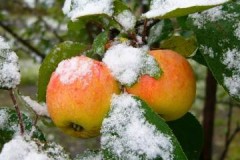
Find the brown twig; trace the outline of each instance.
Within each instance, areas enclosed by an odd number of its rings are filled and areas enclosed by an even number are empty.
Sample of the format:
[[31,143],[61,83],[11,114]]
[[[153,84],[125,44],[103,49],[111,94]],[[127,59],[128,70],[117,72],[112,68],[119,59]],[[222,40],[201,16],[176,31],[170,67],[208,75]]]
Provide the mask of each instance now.
[[10,89],[9,92],[11,98],[13,102],[15,109],[17,113],[19,122],[21,136],[22,135],[24,134],[24,126],[21,112],[20,111],[19,107],[16,100],[13,89]]
[[146,19],[145,18],[143,28],[142,39],[143,43],[146,43],[147,31],[147,26],[148,20]]

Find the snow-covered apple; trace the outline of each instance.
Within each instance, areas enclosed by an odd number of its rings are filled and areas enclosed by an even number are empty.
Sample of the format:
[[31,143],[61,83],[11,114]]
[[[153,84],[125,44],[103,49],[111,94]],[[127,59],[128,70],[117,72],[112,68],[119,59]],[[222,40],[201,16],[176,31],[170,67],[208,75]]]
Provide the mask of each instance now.
[[156,112],[161,115],[164,119],[168,121],[175,120],[183,116],[191,107],[194,101],[196,92],[196,82],[193,70],[192,70],[191,66],[187,60],[179,54],[173,51],[169,50],[154,50],[150,51],[150,55],[154,56],[163,71],[163,73],[159,79],[155,79],[147,75],[144,75],[140,77],[138,82],[131,87],[127,87],[127,92],[138,96],[142,99],[147,102],[150,107]]
[[77,137],[85,138],[92,137],[99,135],[99,131],[104,117],[107,113],[109,109],[112,95],[120,93],[120,88],[118,83],[111,74],[109,70],[104,63],[88,58],[84,56],[79,56],[60,62],[56,70],[52,75],[47,88],[47,94],[46,100],[49,114],[56,126],[63,130],[67,134]]

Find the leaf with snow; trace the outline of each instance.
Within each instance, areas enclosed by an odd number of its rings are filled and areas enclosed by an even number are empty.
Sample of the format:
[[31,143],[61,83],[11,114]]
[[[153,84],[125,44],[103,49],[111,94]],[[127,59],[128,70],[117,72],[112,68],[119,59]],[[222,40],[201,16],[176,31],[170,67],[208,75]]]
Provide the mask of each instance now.
[[24,136],[16,135],[12,140],[5,144],[0,155],[0,159],[11,160],[60,160],[70,160],[70,156],[69,155],[60,145],[53,143],[41,143],[40,141],[36,141],[32,139],[28,136]]
[[147,106],[147,104],[138,98],[128,94],[123,94],[118,96],[116,95],[113,96],[111,102],[111,108],[109,112],[107,117],[103,121],[101,132],[101,147],[103,150],[104,158],[107,159],[157,159],[161,158],[164,160],[176,160],[180,159],[183,160],[187,159],[183,151],[176,138],[173,134],[171,130],[168,126],[163,119],[162,119],[154,112]]
[[85,152],[81,154],[76,156],[74,159],[75,160],[103,160],[103,155],[101,151],[99,150],[94,151],[92,150],[86,150]]
[[49,115],[46,104],[45,103],[41,103],[41,104],[34,100],[33,100],[28,96],[21,96],[21,97],[26,104],[38,115],[40,116],[44,116],[49,117]]
[[[13,138],[14,135],[16,135],[20,134],[20,130],[18,122],[18,116],[15,110],[3,107],[1,107],[0,110],[0,150],[2,149],[3,145],[4,144]],[[38,128],[34,127],[32,122],[31,119],[24,114],[22,114],[25,130],[26,134],[30,135],[32,138],[36,138],[42,141],[45,141],[44,135],[43,134]]]
[[237,100],[240,100],[240,45],[239,47],[240,41],[238,31],[238,26],[240,22],[240,2],[232,2],[234,3],[229,3],[222,6],[219,6],[201,13],[196,13],[189,16],[188,22],[189,26],[193,29],[195,33],[200,46],[199,48],[208,66],[212,72],[219,84],[221,84],[230,95]]
[[161,18],[161,19],[165,18],[169,18],[178,17],[186,15],[193,13],[198,12],[220,5],[229,1],[230,0],[191,0],[193,1],[187,0],[177,0],[179,1],[173,0],[153,0],[151,1],[150,10],[142,15],[144,16],[142,17],[149,18]]
[[16,88],[16,87],[20,82],[21,75],[20,74],[19,69],[18,58],[15,52],[11,50],[10,45],[5,41],[3,37],[0,36],[0,88],[7,89]]
[[54,72],[58,65],[62,60],[70,58],[75,56],[80,55],[87,49],[86,45],[80,43],[68,41],[66,41],[54,47],[52,50],[46,57],[41,65],[40,69],[39,69],[38,88],[38,101],[41,102],[45,102],[46,98],[46,93],[47,85],[50,79],[52,72]]
[[155,59],[151,55],[147,54],[147,52],[146,48],[135,48],[125,43],[121,43],[123,44],[118,44],[113,46],[108,49],[104,56],[103,61],[108,67],[111,71],[114,77],[123,85],[130,86],[134,84],[138,79],[141,75],[147,74],[157,79],[158,78],[160,77],[162,72],[158,64]]

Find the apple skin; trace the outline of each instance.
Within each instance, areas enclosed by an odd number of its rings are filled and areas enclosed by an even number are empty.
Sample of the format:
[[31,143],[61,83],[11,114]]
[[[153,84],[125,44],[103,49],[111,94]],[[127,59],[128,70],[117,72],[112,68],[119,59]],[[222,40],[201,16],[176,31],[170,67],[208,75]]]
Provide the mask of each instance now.
[[[65,133],[75,137],[86,138],[94,137],[100,135],[100,128],[104,117],[107,113],[109,111],[111,98],[113,94],[120,94],[120,88],[118,83],[111,74],[110,71],[104,63],[88,58],[84,56],[77,57],[78,61],[77,63],[80,64],[86,61],[90,61],[94,63],[90,68],[90,75],[92,76],[86,75],[83,77],[77,78],[73,83],[69,84],[65,84],[61,82],[59,74],[57,74],[55,70],[52,75],[47,88],[46,101],[48,107],[48,111],[51,118],[57,127],[59,127]],[[87,80],[88,85],[85,84]],[[69,60],[69,64],[72,59]]]
[[194,73],[188,61],[183,57],[179,54],[173,51],[169,50],[155,50],[148,52],[153,56],[154,56],[163,71],[163,73],[159,79],[155,79],[147,75],[144,75],[140,77],[138,82],[131,87],[127,87],[127,92],[138,96],[146,102],[152,109],[163,117],[166,121],[170,121],[175,120],[183,116],[187,112],[189,111],[195,99],[196,91],[196,82],[195,78]]

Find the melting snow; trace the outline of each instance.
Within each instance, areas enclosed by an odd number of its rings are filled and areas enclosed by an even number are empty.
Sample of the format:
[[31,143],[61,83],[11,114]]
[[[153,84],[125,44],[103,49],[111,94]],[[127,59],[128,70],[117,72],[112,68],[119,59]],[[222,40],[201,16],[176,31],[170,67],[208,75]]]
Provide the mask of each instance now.
[[40,104],[37,102],[33,100],[28,96],[22,96],[23,100],[33,109],[36,113],[37,114],[41,116],[45,116],[49,117],[49,115],[46,104],[44,103]]
[[141,74],[145,74],[147,69],[148,74],[152,75],[157,72],[159,68],[156,65],[155,59],[151,56],[147,54],[146,48],[135,48],[124,43],[122,44],[118,44],[113,46],[108,49],[104,56],[103,61],[110,69],[113,75],[121,84],[130,86],[131,85],[135,82],[136,82],[138,78]]
[[110,16],[112,16],[113,12],[113,0],[65,0],[65,1],[64,5],[62,9],[64,14],[65,14],[73,21],[77,20],[78,17],[90,15],[97,14],[106,14]]
[[208,6],[221,4],[227,2],[228,0],[192,0],[193,1],[187,0],[177,0],[179,1],[173,0],[152,0],[151,2],[150,9],[148,12],[143,15],[144,16],[145,16],[148,18],[152,18],[165,15],[167,13],[180,8],[188,8],[194,6]]
[[101,144],[104,149],[110,149],[110,151],[122,159],[126,159],[137,160],[144,156],[148,159],[153,159],[159,157],[159,156],[163,158],[163,160],[169,160],[173,159],[173,147],[172,142],[170,137],[158,131],[155,126],[149,123],[144,116],[144,110],[140,108],[141,102],[134,99],[131,95],[127,94],[123,94],[119,96],[114,95],[111,102],[111,110],[108,117],[104,119],[101,131],[102,135],[101,140]]
[[19,71],[18,58],[15,52],[11,51],[8,43],[4,41],[4,40],[0,35],[0,86],[4,88],[15,88],[20,82],[20,75]]
[[[88,75],[89,76],[91,77],[91,70],[94,65],[93,60],[90,59],[83,56],[77,56],[79,57],[74,57],[70,59],[64,60],[58,64],[58,66],[56,70],[56,74],[60,76],[60,81],[64,84],[70,84],[77,80],[78,79]],[[88,85],[88,83],[87,79],[83,78],[82,80],[84,86]]]
[[117,15],[115,18],[121,25],[124,29],[125,30],[127,31],[133,29],[136,23],[136,18],[132,13],[132,12],[128,10],[124,10],[124,11]]

